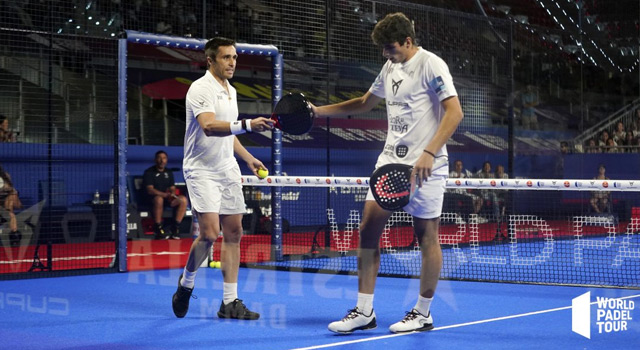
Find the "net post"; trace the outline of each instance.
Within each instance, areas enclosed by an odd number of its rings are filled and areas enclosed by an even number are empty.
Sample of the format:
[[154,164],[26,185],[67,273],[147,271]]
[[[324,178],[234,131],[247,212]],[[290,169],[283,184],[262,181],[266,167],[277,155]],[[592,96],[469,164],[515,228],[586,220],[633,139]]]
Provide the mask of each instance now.
[[[271,253],[271,259],[274,261],[283,261],[282,240],[282,215],[281,217],[282,194],[281,187],[272,187],[271,192],[272,222]],[[280,52],[273,57],[272,62],[273,67],[272,72],[272,103],[274,108],[282,96],[283,55]],[[274,175],[278,176],[282,175],[282,132],[278,129],[273,129],[272,134],[272,166]]]
[[126,127],[127,105],[126,99],[127,99],[126,85],[127,81],[127,39],[118,39],[118,110],[117,145],[118,149],[117,164],[117,199],[118,203],[116,216],[117,220],[117,231],[118,235],[117,242],[117,250],[118,272],[127,272],[127,217],[126,212],[127,208],[126,197],[126,142],[127,132]]

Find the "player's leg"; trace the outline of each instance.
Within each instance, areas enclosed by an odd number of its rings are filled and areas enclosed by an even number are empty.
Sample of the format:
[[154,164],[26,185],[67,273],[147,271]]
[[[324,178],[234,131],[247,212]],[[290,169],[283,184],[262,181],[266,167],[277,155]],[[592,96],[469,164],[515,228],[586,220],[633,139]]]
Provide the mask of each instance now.
[[403,209],[414,217],[414,231],[421,248],[421,263],[420,288],[417,302],[413,308],[408,312],[402,320],[391,325],[389,329],[394,333],[429,330],[433,328],[433,319],[430,312],[430,306],[433,299],[442,265],[442,252],[439,242],[438,233],[446,180],[442,178],[433,177],[428,179],[418,191],[411,202]]
[[240,170],[235,168],[230,170],[227,176],[228,181],[225,186],[222,192],[221,207],[221,218],[223,234],[223,240],[221,250],[221,267],[223,275],[223,301],[218,312],[218,317],[251,320],[259,319],[260,315],[247,309],[242,300],[238,299],[237,287],[239,266],[240,262],[240,243],[243,231],[242,224],[242,217],[246,210],[242,188],[240,181]]
[[359,293],[369,294],[373,294],[380,263],[379,239],[392,212],[382,209],[375,201],[367,200],[364,207],[363,216],[359,231],[360,237],[358,256],[358,287]]
[[328,329],[336,333],[349,334],[357,330],[362,330],[373,329],[377,327],[375,313],[373,309],[373,299],[376,280],[380,264],[380,260],[379,239],[392,212],[383,209],[373,200],[369,199],[368,195],[363,212],[363,217],[360,227],[360,238],[358,256],[358,298],[356,307],[348,311],[345,317],[341,320],[330,323]]
[[[433,298],[436,288],[442,266],[442,253],[439,241],[438,234],[440,222],[440,218],[426,219],[414,218],[414,231],[420,243],[422,263],[420,279],[420,295],[424,298]],[[428,308],[421,310],[427,313],[430,312]]]
[[207,257],[213,244],[216,240],[220,232],[220,220],[219,215],[221,203],[222,191],[222,185],[215,181],[211,180],[207,173],[201,173],[194,171],[185,173],[185,178],[190,196],[192,206],[199,223],[199,235],[192,244],[186,266],[179,278],[178,283],[178,288],[172,299],[173,308],[174,312],[177,317],[184,317],[188,310],[190,297],[194,287],[196,273],[199,267]]
[[220,232],[220,221],[217,213],[196,213],[198,219],[200,230],[200,235],[193,241],[187,261],[187,262],[178,282],[178,288],[172,299],[172,303],[174,314],[180,318],[184,317],[188,311],[190,298],[195,284],[195,277],[198,269],[207,257],[213,244],[216,240]]
[[236,214],[234,215],[222,215],[221,219],[223,230],[223,239],[221,249],[221,268],[224,282],[237,284],[237,280],[240,260],[240,242],[242,235],[242,226],[241,222],[242,218],[242,214]]
[[217,213],[196,213],[198,220],[200,231],[198,236],[192,244],[187,262],[185,268],[186,271],[191,272],[195,272],[201,265],[207,257],[210,251],[211,247],[217,239],[220,233],[220,220]]

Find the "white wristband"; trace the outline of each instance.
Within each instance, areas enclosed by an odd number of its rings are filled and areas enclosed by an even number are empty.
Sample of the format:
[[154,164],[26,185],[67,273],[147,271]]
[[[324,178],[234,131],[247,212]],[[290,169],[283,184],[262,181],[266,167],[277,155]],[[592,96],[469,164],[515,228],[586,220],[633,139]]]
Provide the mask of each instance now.
[[246,131],[249,133],[253,132],[252,131],[251,126],[251,119],[244,119]]
[[245,133],[246,131],[243,127],[242,125],[242,121],[235,121],[230,123],[230,130],[232,135],[236,135]]

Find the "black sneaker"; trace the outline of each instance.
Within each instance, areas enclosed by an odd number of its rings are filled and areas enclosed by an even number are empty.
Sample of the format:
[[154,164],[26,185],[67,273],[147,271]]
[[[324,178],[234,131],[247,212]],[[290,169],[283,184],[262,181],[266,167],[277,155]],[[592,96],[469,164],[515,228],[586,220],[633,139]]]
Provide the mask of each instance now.
[[[190,298],[192,297],[193,288],[189,288],[183,287],[180,283],[182,277],[182,273],[179,278],[177,291],[173,294],[172,301],[172,306],[174,314],[179,318],[183,318],[188,312]],[[196,297],[194,294],[194,300]]]
[[162,224],[155,224],[154,227],[154,234],[156,239],[168,239],[168,237],[165,232]]
[[177,224],[172,227],[171,234],[169,238],[172,239],[176,240],[180,240],[179,224],[178,226]]
[[260,314],[251,311],[247,309],[247,308],[240,299],[235,299],[234,301],[226,305],[222,301],[220,309],[217,314],[219,318],[228,318],[246,320],[255,320],[260,318]]

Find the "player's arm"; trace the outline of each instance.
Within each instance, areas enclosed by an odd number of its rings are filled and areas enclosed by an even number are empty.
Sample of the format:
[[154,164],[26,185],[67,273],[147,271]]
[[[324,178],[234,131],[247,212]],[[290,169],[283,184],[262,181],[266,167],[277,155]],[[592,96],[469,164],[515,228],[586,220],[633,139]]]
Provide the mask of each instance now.
[[257,171],[260,169],[267,169],[262,162],[254,157],[239,141],[237,137],[234,137],[234,153],[244,161],[245,161],[248,167],[254,174],[254,175],[258,176]]
[[441,104],[445,111],[439,127],[435,135],[430,141],[422,154],[414,166],[414,173],[417,178],[419,184],[431,174],[434,160],[434,155],[445,145],[447,141],[454,133],[463,118],[463,114],[460,102],[457,96],[452,96],[442,101]]
[[272,129],[273,125],[273,121],[267,118],[261,117],[253,119],[249,119],[239,120],[235,122],[230,122],[217,120],[214,112],[202,112],[197,117],[198,121],[205,134],[205,135],[219,137],[240,134],[246,132],[260,132]]
[[352,115],[367,112],[373,109],[382,99],[382,98],[375,95],[369,91],[363,95],[363,96],[342,102],[335,104],[317,107],[312,105],[312,109],[316,117],[338,117]]

